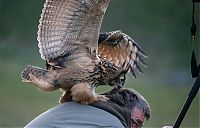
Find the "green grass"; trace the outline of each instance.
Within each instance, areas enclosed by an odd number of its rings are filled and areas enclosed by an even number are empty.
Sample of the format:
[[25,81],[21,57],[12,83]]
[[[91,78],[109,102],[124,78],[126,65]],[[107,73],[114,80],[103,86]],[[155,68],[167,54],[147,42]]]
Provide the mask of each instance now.
[[[38,55],[34,56],[30,55],[19,54],[20,60],[18,58],[12,57],[9,60],[5,59],[0,59],[0,95],[0,127],[22,127],[34,118],[41,113],[58,104],[58,99],[62,92],[58,91],[49,93],[38,91],[36,88],[29,84],[22,83],[20,79],[20,74],[24,67],[28,64],[38,65],[42,65],[42,61],[40,59]],[[156,85],[156,83],[151,84],[146,81],[141,80],[140,77],[136,80],[128,78],[125,87],[134,88],[139,92],[146,98],[150,105],[152,110],[152,115],[150,120],[145,123],[145,127],[157,127],[159,128],[165,125],[171,125],[174,123],[191,87],[189,86],[168,86],[163,83],[163,85]],[[199,94],[198,94],[191,106],[181,126],[187,128],[199,128]],[[98,92],[101,92],[108,88],[98,88]]]

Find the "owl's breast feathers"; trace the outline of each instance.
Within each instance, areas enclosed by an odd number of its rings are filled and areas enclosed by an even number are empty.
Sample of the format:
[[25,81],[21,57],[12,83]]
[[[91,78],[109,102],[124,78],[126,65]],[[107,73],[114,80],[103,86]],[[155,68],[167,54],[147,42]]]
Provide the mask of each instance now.
[[[84,83],[88,83],[93,87],[95,87],[101,85],[108,85],[110,81],[116,78],[123,70],[122,68],[118,67],[107,60],[105,59],[101,59],[100,61],[96,61],[90,58],[80,59],[69,61],[65,62],[64,59],[59,58],[61,64],[64,64],[64,67],[63,65],[57,65],[57,66],[48,70],[52,71],[50,72],[56,72],[57,76],[56,76],[59,81],[63,81],[62,82],[61,84],[60,82],[61,88],[66,89],[64,88],[68,89],[68,87],[65,87],[70,85],[70,87],[73,85],[84,82]],[[57,67],[61,67],[59,68],[55,68]],[[78,62],[78,63],[76,62],[77,60]]]

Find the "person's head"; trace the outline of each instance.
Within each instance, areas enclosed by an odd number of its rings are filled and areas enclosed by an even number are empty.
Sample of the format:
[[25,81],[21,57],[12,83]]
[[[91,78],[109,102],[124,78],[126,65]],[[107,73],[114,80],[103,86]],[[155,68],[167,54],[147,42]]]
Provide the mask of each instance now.
[[[136,91],[132,89],[114,89],[110,91],[109,94],[117,94],[119,98],[117,98],[117,100],[113,99],[115,103],[120,104],[118,105],[123,106],[129,110],[130,110],[131,114],[131,128],[138,128],[142,127],[145,119],[145,117],[147,121],[150,117],[150,107],[148,103],[143,96]],[[119,99],[121,100],[118,101],[118,99]]]

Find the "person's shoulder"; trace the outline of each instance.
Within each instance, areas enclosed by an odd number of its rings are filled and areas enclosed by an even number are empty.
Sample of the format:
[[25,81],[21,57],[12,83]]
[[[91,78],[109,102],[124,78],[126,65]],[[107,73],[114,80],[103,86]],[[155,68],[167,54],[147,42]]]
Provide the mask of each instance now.
[[30,122],[26,127],[56,127],[58,126],[69,127],[73,128],[79,126],[86,126],[84,127],[91,126],[108,127],[123,128],[122,124],[121,123],[116,117],[109,113],[101,109],[88,105],[81,104],[74,102],[67,102],[65,103],[64,103],[57,105],[54,107],[43,113]]

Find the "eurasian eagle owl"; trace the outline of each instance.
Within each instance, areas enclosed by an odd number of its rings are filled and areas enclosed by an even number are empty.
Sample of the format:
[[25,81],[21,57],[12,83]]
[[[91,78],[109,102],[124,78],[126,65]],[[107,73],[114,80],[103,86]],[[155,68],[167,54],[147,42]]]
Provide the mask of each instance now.
[[42,59],[46,60],[47,65],[47,69],[44,69],[28,65],[22,73],[22,78],[23,82],[31,83],[40,89],[46,91],[52,91],[61,88],[64,92],[60,100],[61,103],[67,101],[71,95],[72,100],[87,104],[97,100],[106,100],[106,97],[95,93],[95,88],[100,85],[108,85],[117,87],[121,87],[124,83],[125,79],[125,74],[128,72],[135,76],[134,70],[142,72],[138,64],[146,65],[143,59],[147,57],[139,45],[130,37],[120,31],[115,31],[104,33],[100,33],[99,34],[102,20],[110,0],[46,0],[39,23],[38,38],[39,43],[38,45],[40,54]]

